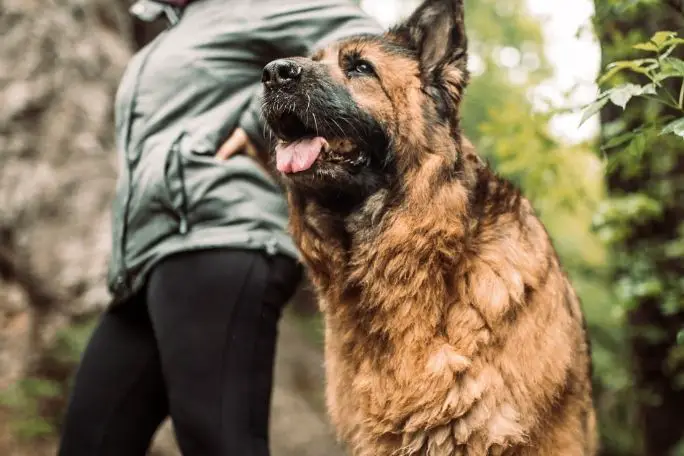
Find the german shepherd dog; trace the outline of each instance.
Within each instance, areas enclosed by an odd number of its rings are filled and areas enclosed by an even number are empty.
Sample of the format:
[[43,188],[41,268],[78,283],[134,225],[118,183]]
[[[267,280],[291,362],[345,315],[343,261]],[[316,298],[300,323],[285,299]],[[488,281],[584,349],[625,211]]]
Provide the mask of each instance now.
[[303,255],[319,297],[326,324],[327,399],[330,415],[341,439],[356,456],[542,455],[547,456],[595,455],[595,416],[591,395],[591,359],[582,310],[544,227],[529,203],[512,184],[493,174],[461,133],[459,108],[468,79],[463,0],[426,0],[409,19],[381,36],[362,36],[339,41],[315,53],[311,59],[293,58],[274,61],[264,68],[264,115],[277,140],[275,151],[277,168],[284,177],[291,209],[291,232]]

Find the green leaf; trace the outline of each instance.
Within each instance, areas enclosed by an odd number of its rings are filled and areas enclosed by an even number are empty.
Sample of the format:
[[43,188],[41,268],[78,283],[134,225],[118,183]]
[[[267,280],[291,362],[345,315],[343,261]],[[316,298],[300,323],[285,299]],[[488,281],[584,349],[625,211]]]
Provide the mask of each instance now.
[[663,128],[660,134],[663,135],[672,133],[683,138],[684,138],[684,118],[681,118],[671,122]]
[[669,39],[663,43],[663,46],[668,46],[673,45],[677,46],[681,44],[684,44],[684,39],[676,37]]
[[677,71],[670,68],[671,69],[664,69],[659,72],[655,74],[653,78],[655,82],[659,83],[663,81],[664,80],[675,77],[683,77]]
[[628,69],[637,73],[646,74],[648,73],[648,69],[642,66],[646,64],[657,64],[657,60],[651,58],[649,59],[640,59],[624,61],[617,61],[610,64],[606,67],[607,72],[599,78],[598,82],[599,86],[621,71]]
[[60,396],[61,390],[59,384],[53,381],[35,378],[24,379],[21,385],[27,395],[31,397],[40,398],[48,398]]
[[669,317],[676,315],[680,311],[682,310],[679,301],[676,296],[670,293],[660,297],[661,304],[660,305],[661,310],[664,316]]
[[588,119],[592,117],[600,111],[609,101],[608,97],[604,97],[586,107],[583,114],[580,122],[580,126],[585,123]]
[[682,329],[678,332],[677,337],[677,343],[681,345],[684,345],[684,329]]
[[631,84],[625,84],[615,88],[610,92],[609,97],[610,101],[616,105],[625,109],[627,104],[633,97],[645,94],[655,94],[655,88],[652,83],[642,87],[638,85],[629,83]]
[[653,52],[657,52],[659,47],[652,43],[648,42],[644,43],[640,43],[633,46],[633,48],[640,50],[648,51]]
[[664,59],[662,63],[663,71],[667,71],[672,72],[677,75],[684,76],[684,61],[677,58],[669,57]]
[[659,50],[666,46],[666,42],[671,39],[677,36],[677,32],[665,31],[659,31],[654,34],[650,41],[658,47]]
[[642,298],[651,297],[656,297],[661,295],[663,291],[663,286],[661,282],[656,278],[651,278],[634,284],[633,293],[636,297]]
[[654,34],[648,42],[645,42],[634,45],[633,48],[651,52],[658,52],[669,46],[681,44],[684,40],[677,38],[677,34],[675,32],[665,31],[661,31]]
[[36,439],[48,436],[54,434],[55,430],[54,426],[44,419],[40,418],[35,418],[31,419],[26,419],[15,422],[12,426],[13,430],[21,439],[28,440]]
[[619,146],[629,141],[634,137],[635,133],[633,132],[628,132],[615,136],[610,139],[603,145],[603,149],[608,149]]
[[642,156],[645,150],[646,144],[646,139],[645,135],[636,135],[627,148],[626,152],[633,158],[637,158]]
[[678,238],[674,240],[665,244],[664,247],[664,253],[666,258],[670,258],[674,260],[684,258],[684,238]]
[[24,393],[16,384],[0,392],[0,405],[6,407],[14,409],[24,408],[27,402],[27,399]]
[[641,87],[642,90],[640,95],[656,95],[657,93],[656,89],[656,85],[652,83],[645,85]]
[[625,67],[613,67],[599,78],[597,82],[600,85],[604,84],[607,81],[617,74],[625,69]]

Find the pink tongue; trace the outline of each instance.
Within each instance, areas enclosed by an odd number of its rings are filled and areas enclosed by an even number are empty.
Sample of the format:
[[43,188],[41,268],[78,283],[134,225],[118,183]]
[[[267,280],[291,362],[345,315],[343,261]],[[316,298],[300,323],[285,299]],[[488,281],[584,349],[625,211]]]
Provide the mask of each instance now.
[[323,147],[327,145],[327,141],[321,137],[316,137],[312,138],[306,138],[287,145],[280,145],[276,146],[276,163],[278,171],[285,173],[297,173],[309,169],[313,164],[319,155]]

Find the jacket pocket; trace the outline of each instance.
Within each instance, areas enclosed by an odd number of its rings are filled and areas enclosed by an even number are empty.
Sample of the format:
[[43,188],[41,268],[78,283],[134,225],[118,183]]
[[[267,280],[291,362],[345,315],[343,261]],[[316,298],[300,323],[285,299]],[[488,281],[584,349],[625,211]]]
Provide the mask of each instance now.
[[155,249],[166,238],[178,231],[178,216],[172,208],[172,200],[167,181],[167,170],[171,166],[175,137],[152,137],[141,146],[139,158],[131,167],[131,173],[126,196],[117,212],[123,217],[120,237],[121,261],[130,271],[134,271]]
[[[245,216],[249,218],[249,214],[241,209],[243,204],[253,198],[246,189],[261,178],[252,172],[245,172],[238,164],[237,157],[222,162],[214,158],[215,150],[210,144],[199,144],[187,133],[182,135],[174,142],[166,168],[165,174],[173,208],[180,220],[178,230],[183,235],[200,225],[211,226],[233,224],[235,220]],[[240,182],[250,181],[250,185],[240,185]]]
[[184,234],[188,233],[190,229],[188,197],[188,192],[185,180],[185,176],[186,172],[181,153],[181,143],[187,133],[183,132],[176,137],[171,145],[164,166],[164,177],[165,185],[169,198],[169,202],[173,210],[177,215],[179,219],[179,223],[178,230],[180,234]]

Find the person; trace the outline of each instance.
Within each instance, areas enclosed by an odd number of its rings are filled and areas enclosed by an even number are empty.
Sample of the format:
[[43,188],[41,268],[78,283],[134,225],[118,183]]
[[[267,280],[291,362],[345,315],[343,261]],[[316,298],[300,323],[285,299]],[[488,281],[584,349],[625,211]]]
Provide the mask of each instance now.
[[348,0],[143,0],[132,6],[132,12],[147,20],[165,12],[172,25],[132,58],[120,83],[115,105],[116,131],[121,170],[113,205],[113,243],[108,284],[114,298],[93,334],[78,368],[62,430],[58,456],[144,456],[160,423],[170,415],[183,456],[263,456],[269,454],[268,426],[277,326],[284,305],[294,293],[302,273],[297,250],[287,233],[287,205],[280,187],[260,163],[268,146],[260,113],[260,83],[263,66],[280,57],[309,54],[318,45],[346,36],[380,32],[380,26]]

